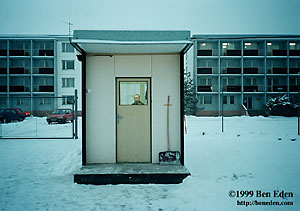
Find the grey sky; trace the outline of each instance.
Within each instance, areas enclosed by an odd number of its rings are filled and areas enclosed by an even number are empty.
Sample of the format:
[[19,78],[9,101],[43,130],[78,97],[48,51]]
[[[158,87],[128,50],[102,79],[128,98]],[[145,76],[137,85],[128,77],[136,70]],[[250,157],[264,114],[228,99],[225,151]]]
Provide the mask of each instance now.
[[144,30],[183,29],[190,30],[194,33],[199,33],[203,34],[212,33],[269,33],[292,34],[300,34],[300,0],[105,0],[28,0],[0,0],[0,34],[15,33],[27,33],[32,34],[36,33],[59,34],[67,34],[69,28],[61,20],[68,21],[70,16],[70,20],[74,25],[72,29],[107,29]]

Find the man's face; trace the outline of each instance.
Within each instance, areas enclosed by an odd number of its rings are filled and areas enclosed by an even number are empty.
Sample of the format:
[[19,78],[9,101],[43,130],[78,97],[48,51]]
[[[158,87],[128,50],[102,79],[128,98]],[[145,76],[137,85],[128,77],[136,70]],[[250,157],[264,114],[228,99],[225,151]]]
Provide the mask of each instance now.
[[137,102],[139,101],[139,96],[137,95],[134,96],[134,101]]

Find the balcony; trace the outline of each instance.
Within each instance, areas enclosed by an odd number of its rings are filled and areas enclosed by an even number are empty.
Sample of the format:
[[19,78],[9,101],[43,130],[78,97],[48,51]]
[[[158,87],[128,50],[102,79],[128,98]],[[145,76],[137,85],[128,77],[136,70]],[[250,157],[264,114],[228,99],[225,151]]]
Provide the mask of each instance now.
[[212,55],[212,50],[198,50],[197,52],[197,56],[212,56],[213,54]]
[[39,86],[34,86],[34,92],[54,92],[54,86],[52,85],[37,85]]
[[29,56],[29,51],[25,51],[24,49],[17,49],[13,50],[10,50],[9,52],[10,56]]
[[243,53],[244,56],[258,56],[258,50],[250,49],[252,50],[248,49],[250,50],[244,50]]
[[7,50],[5,49],[0,49],[0,56],[7,56]]
[[197,74],[212,74],[212,68],[197,68]]
[[299,74],[300,72],[300,68],[290,68],[289,71],[290,74]]
[[[292,92],[298,92],[298,86],[296,85],[290,85],[289,87],[289,91]],[[300,89],[299,90],[300,92]]]
[[226,68],[226,74],[241,74],[241,68],[232,67],[230,68]]
[[9,68],[9,73],[12,74],[29,74],[30,72],[30,70],[22,67],[12,67],[14,68]]
[[212,86],[210,85],[203,86],[199,85],[197,88],[197,92],[212,92]]
[[54,74],[54,68],[39,68],[39,74]]
[[256,67],[247,67],[249,68],[244,68],[244,74],[258,74],[258,68]]
[[1,85],[0,88],[0,92],[7,92],[7,86],[5,85],[6,86]]
[[272,74],[287,74],[287,68],[281,67],[275,67],[277,68],[272,68]]
[[287,86],[285,85],[274,85],[270,87],[268,87],[269,89],[268,90],[272,92],[287,92]]
[[287,56],[287,50],[274,50],[273,48],[272,52],[272,56]]
[[289,56],[300,56],[300,50],[289,50]]
[[39,56],[54,56],[54,50],[50,50],[40,49],[39,52]]
[[7,74],[7,68],[5,67],[1,67],[0,70],[0,74]]
[[15,86],[10,86],[9,88],[10,92],[29,92],[30,91],[30,87],[22,85],[13,85]]
[[227,86],[226,86],[224,91],[227,92],[241,92],[241,86],[237,85],[229,85]]
[[241,50],[226,50],[224,54],[224,56],[241,56]]
[[258,92],[258,86],[250,85],[252,86],[244,86],[244,92]]

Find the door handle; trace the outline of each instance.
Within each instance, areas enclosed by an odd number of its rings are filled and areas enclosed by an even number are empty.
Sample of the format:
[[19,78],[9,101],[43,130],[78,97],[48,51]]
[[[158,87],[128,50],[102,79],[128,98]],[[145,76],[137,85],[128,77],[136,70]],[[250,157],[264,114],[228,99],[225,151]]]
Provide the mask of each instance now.
[[120,120],[120,119],[124,118],[118,114],[117,115],[117,124],[119,124]]

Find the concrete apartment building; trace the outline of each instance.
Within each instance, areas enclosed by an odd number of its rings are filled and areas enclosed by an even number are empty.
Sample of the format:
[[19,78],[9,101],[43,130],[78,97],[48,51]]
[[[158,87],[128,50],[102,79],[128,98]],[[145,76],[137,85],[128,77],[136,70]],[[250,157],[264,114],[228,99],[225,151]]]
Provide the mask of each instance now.
[[[194,35],[190,38],[194,41],[194,51],[188,53],[192,58],[192,68],[187,64],[185,65],[193,74],[195,84],[197,89],[198,107],[197,115],[204,116],[214,116],[221,115],[222,107],[225,116],[240,115],[244,112],[243,105],[247,108],[250,115],[265,114],[265,104],[270,97],[286,94],[291,97],[296,97],[298,92],[300,65],[300,35]],[[74,95],[74,90],[78,89],[78,110],[81,111],[81,63],[77,60],[74,48],[70,45],[69,40],[73,36],[61,35],[0,35],[0,108],[13,107],[18,107],[34,113],[44,113],[55,108],[70,108],[70,96]],[[56,100],[46,97],[59,97],[65,98]],[[185,63],[191,63],[188,56]],[[25,98],[27,97],[41,97],[39,98]]]
[[[3,35],[0,38],[0,108],[15,107],[22,108],[23,110],[30,111],[34,114],[42,114],[56,108],[66,108],[70,107],[71,100],[70,96],[74,95],[75,89],[77,89],[79,98],[78,103],[78,110],[81,111],[81,64],[76,58],[76,52],[69,42],[70,36],[62,35],[11,35],[7,36]],[[50,97],[65,97],[61,99],[54,99]]]
[[223,107],[224,116],[241,115],[244,109],[242,105],[246,107],[250,115],[257,115],[265,113],[265,104],[271,96],[281,96],[285,94],[291,97],[297,97],[300,74],[300,36],[274,35],[195,35],[191,37],[194,41],[194,81],[197,88],[197,97],[199,101],[197,105],[198,109],[197,115],[210,116],[220,115]]

